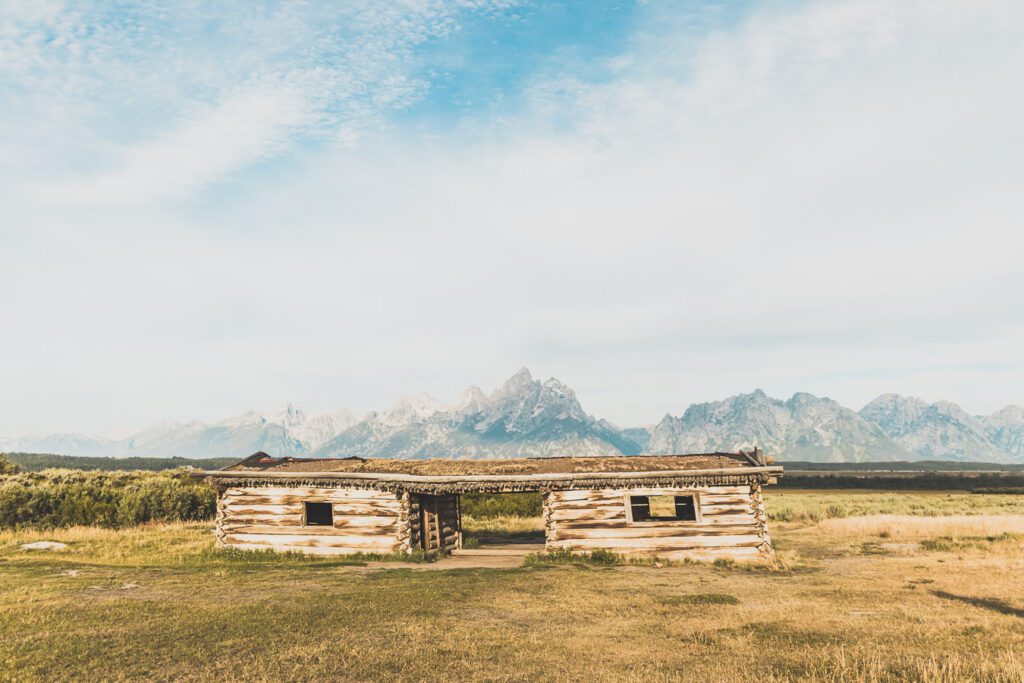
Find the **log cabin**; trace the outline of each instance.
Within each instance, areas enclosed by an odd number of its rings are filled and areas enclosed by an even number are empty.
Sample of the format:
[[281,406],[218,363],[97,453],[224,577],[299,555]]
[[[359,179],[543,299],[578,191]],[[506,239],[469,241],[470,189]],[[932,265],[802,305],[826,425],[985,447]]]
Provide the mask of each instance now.
[[276,458],[260,452],[222,470],[197,473],[219,490],[215,532],[218,546],[321,554],[447,552],[462,548],[461,495],[466,493],[541,492],[546,549],[584,552],[601,549],[632,556],[654,556],[670,559],[759,559],[773,553],[761,488],[782,474],[782,467],[769,465],[759,449],[750,452],[646,456],[551,457],[495,460],[428,459],[416,460],[345,458],[322,459]]

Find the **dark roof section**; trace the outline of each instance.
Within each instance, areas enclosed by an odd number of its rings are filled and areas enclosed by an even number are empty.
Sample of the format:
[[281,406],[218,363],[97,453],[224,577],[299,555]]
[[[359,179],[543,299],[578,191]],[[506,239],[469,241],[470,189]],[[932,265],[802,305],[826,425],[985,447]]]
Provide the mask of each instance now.
[[481,476],[653,472],[744,468],[765,466],[763,455],[758,451],[754,453],[721,453],[678,455],[629,456],[550,457],[480,460],[456,459],[427,459],[423,460],[349,457],[350,458],[306,459],[290,457],[275,458],[261,451],[222,470],[227,472],[318,473],[369,473],[424,476]]

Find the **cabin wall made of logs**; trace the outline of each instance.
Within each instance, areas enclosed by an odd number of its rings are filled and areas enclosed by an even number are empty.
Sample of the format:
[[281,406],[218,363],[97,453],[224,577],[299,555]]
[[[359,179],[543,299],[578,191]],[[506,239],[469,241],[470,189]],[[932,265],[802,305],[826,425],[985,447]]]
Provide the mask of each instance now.
[[[385,554],[407,550],[409,546],[408,494],[367,489],[287,487],[232,487],[224,490],[218,501],[215,532],[218,546],[244,549],[266,549],[317,554],[345,554],[362,553]],[[320,504],[319,514],[330,512],[330,519],[307,519],[307,503]]]
[[[686,488],[621,489],[616,488],[552,491],[544,495],[543,515],[547,548],[586,552],[602,549],[633,556],[655,556],[667,559],[753,559],[771,556],[772,549],[760,484],[730,486],[709,486]],[[672,518],[674,501],[678,501],[678,518]],[[666,503],[668,510],[657,510]]]

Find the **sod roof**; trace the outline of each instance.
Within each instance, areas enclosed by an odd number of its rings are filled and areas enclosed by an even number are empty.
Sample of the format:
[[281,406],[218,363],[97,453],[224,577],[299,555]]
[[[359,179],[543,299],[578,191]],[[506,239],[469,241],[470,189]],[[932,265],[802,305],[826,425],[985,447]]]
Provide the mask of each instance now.
[[676,455],[564,457],[549,457],[481,460],[453,459],[426,459],[420,460],[379,458],[367,459],[357,457],[341,458],[305,459],[289,457],[275,458],[260,451],[238,463],[226,467],[221,471],[236,472],[311,473],[371,473],[420,476],[441,476],[522,475],[655,472],[698,470],[737,469],[764,465],[753,454],[723,453]]

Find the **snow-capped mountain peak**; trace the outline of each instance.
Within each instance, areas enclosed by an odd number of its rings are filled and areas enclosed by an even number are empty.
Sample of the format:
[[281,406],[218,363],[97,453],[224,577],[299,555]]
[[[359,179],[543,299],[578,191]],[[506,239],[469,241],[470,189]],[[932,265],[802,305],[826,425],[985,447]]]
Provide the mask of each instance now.
[[278,424],[288,429],[299,427],[305,423],[307,419],[305,413],[289,402],[280,410],[268,418],[267,421]]
[[954,403],[945,400],[930,404],[916,397],[905,397],[894,394],[884,394],[866,405],[860,412],[861,416],[877,425],[905,449],[915,456],[922,459],[967,460],[982,460],[988,462],[1005,462],[1008,454],[990,440],[989,430],[982,421],[968,414]]
[[774,399],[761,389],[711,402],[692,404],[678,417],[668,412],[657,425],[624,429],[586,413],[572,388],[553,377],[540,382],[524,367],[488,395],[477,386],[468,387],[451,407],[426,394],[402,397],[388,410],[359,417],[346,409],[309,415],[290,403],[270,414],[251,411],[217,422],[161,422],[119,441],[64,433],[40,438],[0,439],[0,450],[124,456],[243,457],[259,449],[279,456],[452,457],[506,457],[559,455],[593,455],[730,451],[757,446],[781,460],[846,461],[949,459],[1000,462],[1024,461],[1024,407],[1009,406],[988,416],[971,416],[952,401],[929,403],[917,398],[884,393],[856,413],[831,399],[799,391],[786,400]]
[[989,439],[998,447],[1012,457],[1024,461],[1024,408],[1018,405],[1010,405],[990,415],[977,418],[984,426]]
[[437,399],[425,393],[412,396],[403,396],[387,411],[379,417],[381,423],[390,426],[402,426],[422,422],[435,415],[449,410],[447,405]]
[[897,459],[905,453],[876,426],[869,423],[854,412],[829,399],[800,392],[785,401],[772,398],[759,389],[747,394],[741,394],[722,401],[691,405],[679,419],[668,415],[653,429],[647,451],[654,453],[678,453],[741,449],[758,446],[767,452],[784,458],[826,461],[856,461]]
[[478,386],[472,385],[465,390],[453,406],[453,410],[459,413],[469,415],[479,413],[487,403],[488,399],[486,395]]

